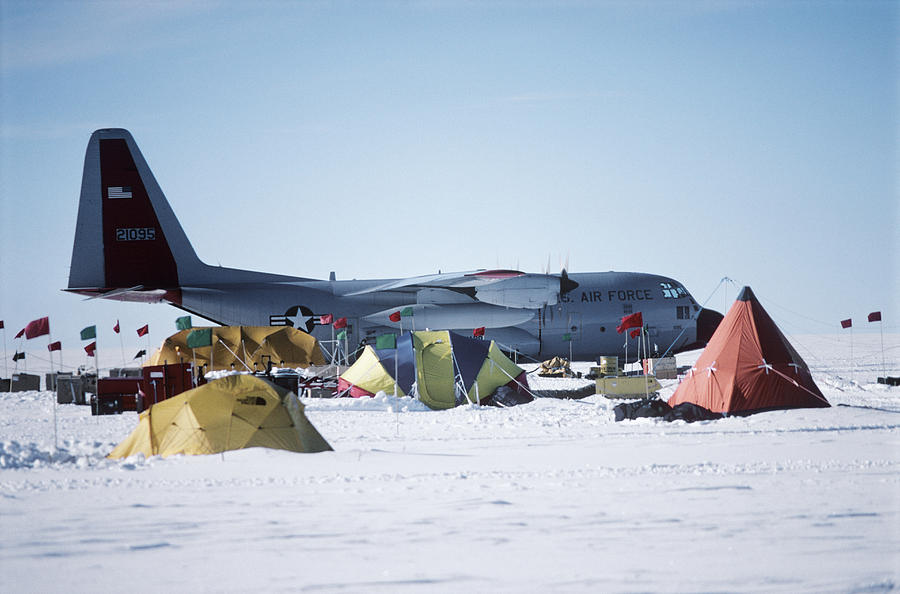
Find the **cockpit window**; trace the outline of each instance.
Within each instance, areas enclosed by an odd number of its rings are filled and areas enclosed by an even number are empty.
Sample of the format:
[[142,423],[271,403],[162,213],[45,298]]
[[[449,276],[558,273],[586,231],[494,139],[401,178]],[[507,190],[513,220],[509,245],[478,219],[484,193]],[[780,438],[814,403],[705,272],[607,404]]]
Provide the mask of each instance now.
[[676,283],[666,282],[661,282],[660,285],[664,298],[669,299],[675,299],[687,296],[686,290],[680,285]]

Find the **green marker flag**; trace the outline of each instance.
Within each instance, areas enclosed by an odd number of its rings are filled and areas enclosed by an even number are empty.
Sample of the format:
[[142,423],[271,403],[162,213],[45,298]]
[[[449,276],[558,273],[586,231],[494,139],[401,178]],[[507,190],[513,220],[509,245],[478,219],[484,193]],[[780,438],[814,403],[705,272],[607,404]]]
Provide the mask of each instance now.
[[85,340],[96,339],[96,326],[92,325],[81,330],[80,336],[81,340]]
[[206,328],[202,329],[192,330],[188,335],[186,341],[187,346],[192,349],[197,348],[204,347],[212,345],[212,328]]
[[345,330],[341,330],[336,336],[337,340],[342,340],[346,338],[347,336],[347,331]]
[[175,322],[177,330],[181,331],[182,330],[192,329],[192,323],[190,314],[189,316],[184,316],[177,318]]
[[411,307],[406,307],[402,309],[400,313],[402,317],[409,317],[414,315],[413,308]]
[[396,334],[392,334],[379,335],[376,339],[376,344],[375,348],[380,350],[383,349],[396,349]]
[[565,341],[571,341],[572,339],[572,337],[570,333],[567,333],[562,336],[562,340]]

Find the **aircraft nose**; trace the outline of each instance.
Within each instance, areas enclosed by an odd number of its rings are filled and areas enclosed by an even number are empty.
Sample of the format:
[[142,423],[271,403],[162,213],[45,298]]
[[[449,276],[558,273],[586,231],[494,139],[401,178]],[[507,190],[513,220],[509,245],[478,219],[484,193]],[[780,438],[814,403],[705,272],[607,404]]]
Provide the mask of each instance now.
[[697,342],[708,343],[720,323],[724,317],[721,313],[710,309],[703,309],[699,314],[697,320]]

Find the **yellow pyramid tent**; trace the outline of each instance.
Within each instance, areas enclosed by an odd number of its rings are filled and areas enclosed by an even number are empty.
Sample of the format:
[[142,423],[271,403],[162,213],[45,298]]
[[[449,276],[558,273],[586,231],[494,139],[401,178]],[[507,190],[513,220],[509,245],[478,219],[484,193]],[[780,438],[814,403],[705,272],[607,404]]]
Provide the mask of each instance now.
[[218,453],[223,451],[255,447],[260,447],[310,453],[333,450],[305,416],[303,405],[293,393],[258,377],[247,375],[229,375],[154,405],[140,415],[138,427],[109,454],[109,458],[125,458],[136,454],[168,456],[178,454],[194,455]]
[[[146,365],[159,365],[195,361],[198,366],[205,366],[206,371],[234,369],[238,371],[252,371],[265,369],[269,361],[275,366],[294,368],[325,364],[325,360],[318,342],[313,336],[289,326],[225,326],[206,328],[194,328],[180,331],[165,339],[160,348],[154,352]],[[188,338],[192,333],[210,331],[211,346],[188,347]]]

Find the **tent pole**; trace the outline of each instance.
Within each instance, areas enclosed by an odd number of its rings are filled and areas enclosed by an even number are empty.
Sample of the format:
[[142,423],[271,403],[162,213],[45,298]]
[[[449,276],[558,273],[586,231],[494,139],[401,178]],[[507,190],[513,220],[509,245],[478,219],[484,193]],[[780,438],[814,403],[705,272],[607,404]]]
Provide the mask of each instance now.
[[[461,370],[458,363],[452,341],[450,341],[451,349],[451,358],[454,369],[454,385],[459,387],[465,397],[469,404],[473,403],[464,384],[464,381],[461,375]],[[477,375],[476,377],[476,385],[477,383]]]
[[222,344],[228,352],[232,354],[248,371],[252,371],[246,363],[232,350],[228,346],[225,342],[220,340],[220,344]]

